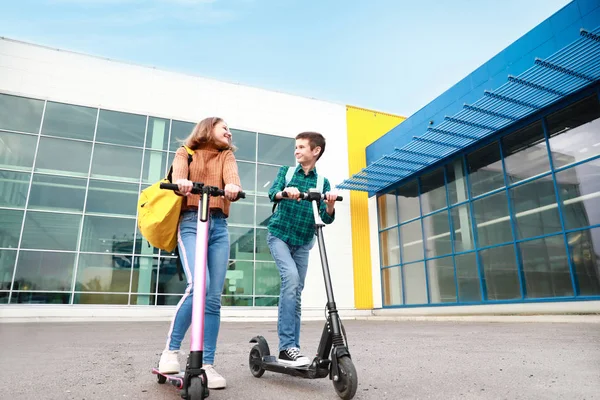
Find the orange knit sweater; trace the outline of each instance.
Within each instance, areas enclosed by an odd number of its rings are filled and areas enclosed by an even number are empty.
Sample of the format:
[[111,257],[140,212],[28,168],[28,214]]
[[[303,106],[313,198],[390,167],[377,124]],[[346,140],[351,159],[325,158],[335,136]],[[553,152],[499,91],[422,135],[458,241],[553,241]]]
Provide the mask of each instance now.
[[[221,151],[210,147],[204,147],[195,150],[192,161],[189,167],[190,169],[189,180],[196,182],[201,182],[206,185],[219,187],[220,189],[224,188],[225,184],[233,184],[241,186],[237,165],[234,154],[231,150],[225,150]],[[180,147],[176,152],[173,163],[173,167],[172,182],[175,183],[179,179],[188,179],[188,154],[184,147]],[[230,201],[224,198],[218,197],[210,197],[210,209],[221,209],[225,215],[229,216]],[[200,195],[191,195],[183,199],[182,210],[197,209],[200,199]]]

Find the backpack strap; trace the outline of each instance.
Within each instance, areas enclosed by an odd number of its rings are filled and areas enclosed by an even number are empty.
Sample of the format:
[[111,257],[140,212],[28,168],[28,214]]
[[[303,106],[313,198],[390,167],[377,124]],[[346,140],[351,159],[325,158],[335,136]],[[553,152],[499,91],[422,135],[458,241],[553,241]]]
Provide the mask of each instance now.
[[292,179],[296,169],[295,167],[289,166],[285,177],[285,187],[287,187],[287,186]]
[[324,182],[324,176],[320,175],[318,175],[317,178],[317,187],[316,189],[321,193],[323,192]]

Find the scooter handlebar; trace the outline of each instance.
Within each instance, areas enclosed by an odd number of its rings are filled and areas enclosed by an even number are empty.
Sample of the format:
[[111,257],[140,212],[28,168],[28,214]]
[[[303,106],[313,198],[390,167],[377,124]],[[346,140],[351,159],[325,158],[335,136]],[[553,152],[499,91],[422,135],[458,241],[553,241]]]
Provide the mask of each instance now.
[[[224,190],[211,186],[206,186],[202,183],[198,182],[193,182],[193,185],[191,193],[194,194],[201,194],[204,190],[208,190],[211,196],[224,196],[225,194]],[[177,191],[179,190],[178,184],[168,183],[160,183],[159,187],[162,189]],[[242,190],[238,194],[238,199],[245,199],[246,195]]]
[[[300,199],[312,201],[310,200],[324,200],[326,195],[318,192],[300,192]],[[288,198],[288,196],[287,192],[283,191],[281,192],[283,198]],[[344,197],[340,196],[337,196],[336,201],[342,201]]]

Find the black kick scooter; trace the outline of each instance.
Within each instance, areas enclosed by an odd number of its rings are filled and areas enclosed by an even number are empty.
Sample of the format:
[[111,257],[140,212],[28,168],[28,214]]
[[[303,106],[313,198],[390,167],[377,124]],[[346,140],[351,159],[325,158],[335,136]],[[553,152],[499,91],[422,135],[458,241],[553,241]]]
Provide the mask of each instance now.
[[[325,225],[320,218],[318,204],[325,196],[315,189],[311,189],[308,193],[300,193],[300,198],[311,202],[315,221],[315,226],[327,296],[327,317],[316,355],[311,364],[307,366],[290,366],[278,362],[277,356],[271,355],[267,340],[262,336],[254,336],[249,343],[255,343],[249,354],[249,367],[252,374],[258,378],[262,376],[266,370],[309,379],[324,378],[328,376],[333,382],[334,389],[341,398],[345,400],[352,399],[356,392],[358,384],[357,374],[348,349],[345,331],[338,314],[335,303],[322,229]],[[341,201],[342,197],[338,196],[337,201]],[[285,191],[282,196],[287,197]]]

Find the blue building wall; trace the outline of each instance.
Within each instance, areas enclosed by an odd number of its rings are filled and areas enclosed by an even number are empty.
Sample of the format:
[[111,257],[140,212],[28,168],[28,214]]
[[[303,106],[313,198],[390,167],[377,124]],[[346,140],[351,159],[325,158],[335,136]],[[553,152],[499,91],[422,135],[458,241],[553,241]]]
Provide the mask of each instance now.
[[[395,147],[402,147],[411,141],[413,136],[419,136],[426,132],[428,127],[434,127],[443,121],[445,116],[450,116],[460,111],[465,103],[470,105],[483,96],[484,90],[494,90],[506,83],[509,75],[519,75],[534,65],[535,58],[546,58],[578,38],[580,28],[592,30],[600,25],[600,0],[574,0],[488,61],[430,103],[418,111],[401,124],[367,147],[366,152],[367,165],[376,161]],[[431,126],[428,121],[434,121]]]

